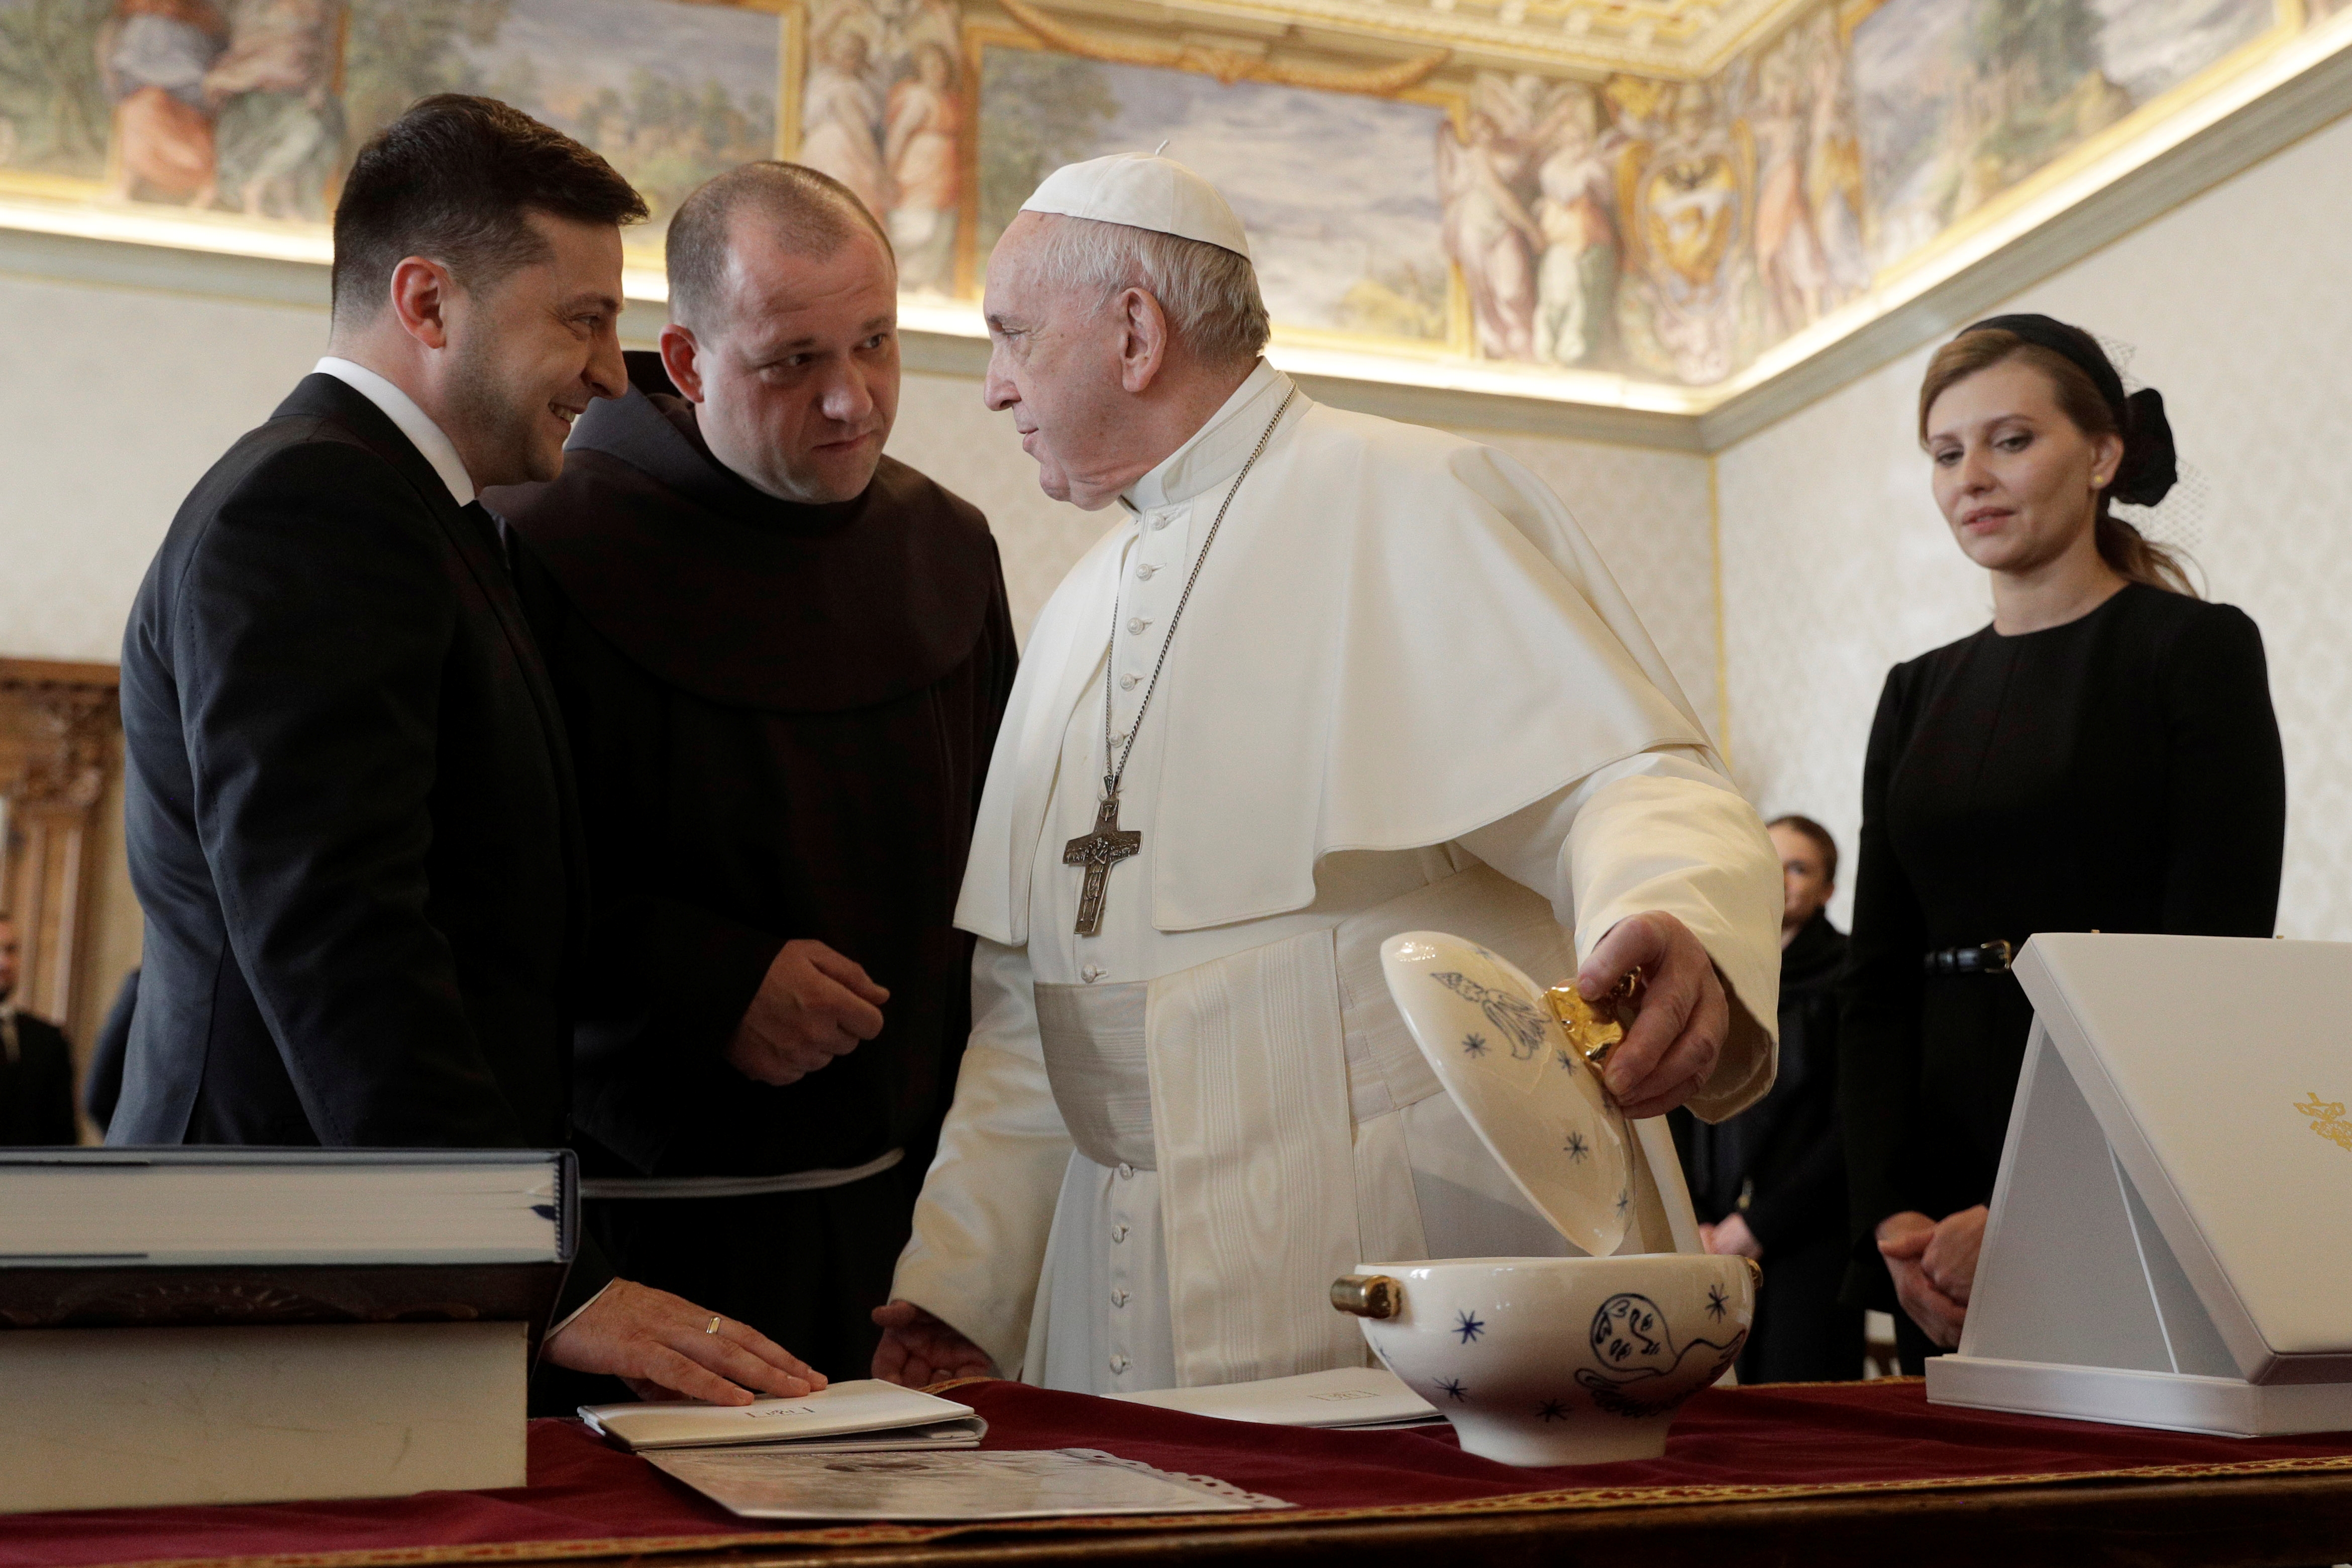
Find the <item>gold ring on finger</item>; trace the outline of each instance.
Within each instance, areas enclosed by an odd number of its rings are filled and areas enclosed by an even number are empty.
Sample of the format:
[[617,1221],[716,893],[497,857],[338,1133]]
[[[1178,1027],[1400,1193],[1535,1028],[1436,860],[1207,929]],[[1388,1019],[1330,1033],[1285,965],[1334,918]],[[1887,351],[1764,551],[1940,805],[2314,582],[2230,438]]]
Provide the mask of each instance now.
[[714,1314],[705,1331],[707,1335],[718,1335],[723,1318],[719,1315]]

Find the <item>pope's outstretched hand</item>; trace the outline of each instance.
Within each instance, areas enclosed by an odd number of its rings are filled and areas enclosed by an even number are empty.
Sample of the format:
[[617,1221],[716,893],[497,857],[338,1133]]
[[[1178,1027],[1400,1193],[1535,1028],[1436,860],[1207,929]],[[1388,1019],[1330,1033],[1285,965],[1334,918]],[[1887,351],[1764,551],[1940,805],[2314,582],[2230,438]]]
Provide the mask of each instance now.
[[744,1324],[712,1314],[674,1294],[625,1280],[615,1280],[546,1343],[548,1359],[576,1371],[616,1375],[641,1398],[649,1400],[698,1399],[723,1405],[744,1405],[763,1395],[795,1398],[827,1386],[827,1379],[764,1335]]
[[1654,910],[1621,920],[1595,946],[1577,975],[1578,988],[1588,1001],[1598,1001],[1638,967],[1644,976],[1638,1014],[1608,1060],[1602,1075],[1610,1092],[1629,1118],[1658,1116],[1689,1101],[1714,1073],[1729,1030],[1731,1003],[1706,947],[1679,918]]
[[951,1377],[988,1375],[993,1368],[988,1354],[929,1312],[904,1300],[894,1300],[872,1312],[872,1320],[885,1331],[872,1359],[871,1373],[877,1378],[917,1389]]

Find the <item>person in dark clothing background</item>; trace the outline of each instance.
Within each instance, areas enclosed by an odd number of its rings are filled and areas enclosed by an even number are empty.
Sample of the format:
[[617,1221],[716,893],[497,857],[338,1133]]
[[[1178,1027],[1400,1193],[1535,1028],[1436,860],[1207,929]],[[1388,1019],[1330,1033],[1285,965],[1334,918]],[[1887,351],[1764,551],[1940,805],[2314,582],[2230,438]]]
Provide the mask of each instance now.
[[626,1274],[692,1297],[781,1341],[832,1375],[865,1376],[891,1278],[969,1034],[969,941],[951,924],[982,779],[1015,670],[1015,641],[994,540],[979,511],[884,452],[899,396],[895,269],[886,234],[845,187],[805,167],[755,162],[718,177],[683,201],[667,235],[672,316],[660,355],[629,355],[634,392],[582,417],[561,478],[486,497],[508,526],[522,600],[549,663],[580,765],[594,911],[577,1040],[574,1112],[591,1228]]
[[74,1067],[69,1042],[57,1025],[16,1009],[13,998],[20,967],[20,936],[14,920],[0,915],[0,1146],[67,1146],[79,1142],[74,1099]]
[[2177,476],[2171,432],[2154,389],[2131,393],[2091,335],[2042,316],[2004,316],[1971,326],[1932,359],[1919,401],[1919,436],[1932,462],[1936,498],[1965,554],[1991,573],[1993,623],[1969,637],[1893,669],[1869,738],[1851,957],[1841,1026],[1841,1083],[1853,1219],[1848,1301],[1894,1310],[1905,1369],[1958,1343],[2032,1016],[2010,959],[2037,930],[2270,936],[2279,897],[2286,807],[2284,766],[2259,630],[2242,612],[2197,598],[2177,557],[2110,512],[2110,502],[2156,506]]
[[1669,1113],[1707,1251],[1755,1258],[1764,1270],[1749,1337],[1737,1365],[1741,1383],[1852,1380],[1863,1374],[1863,1312],[1840,1303],[1849,1249],[1844,1153],[1837,1113],[1837,979],[1845,961],[1848,939],[1830,923],[1825,907],[1835,890],[1839,852],[1829,831],[1809,818],[1788,814],[1768,824],[1784,874],[1779,1071],[1772,1088],[1757,1105],[1712,1126],[1680,1110]]

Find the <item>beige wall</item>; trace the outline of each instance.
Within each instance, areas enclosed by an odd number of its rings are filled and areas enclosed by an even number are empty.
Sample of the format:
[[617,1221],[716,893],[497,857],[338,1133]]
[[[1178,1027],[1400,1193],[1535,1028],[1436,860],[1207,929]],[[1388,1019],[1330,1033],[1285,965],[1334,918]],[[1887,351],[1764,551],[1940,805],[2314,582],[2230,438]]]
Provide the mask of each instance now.
[[[2344,355],[2352,343],[2352,119],[2310,137],[1998,308],[2046,312],[2136,346],[2131,371],[2164,392],[2182,455],[2211,486],[2196,555],[2216,599],[2242,606],[2263,627],[2289,767],[2290,825],[2280,929],[2301,937],[2352,940],[2352,740],[2341,718],[2352,695],[2346,607],[2352,604],[2352,535],[2346,528],[2344,465],[2352,446],[2352,396]],[[1929,498],[1927,466],[1916,444],[1914,397],[1929,349],[1921,349],[1717,455],[1733,747],[1742,779],[1766,811],[1799,810],[1821,819],[1850,849],[1857,823],[1862,752],[1888,666],[1974,631],[1990,618],[1987,581],[1958,555]]]
[[[259,422],[323,350],[326,320],[321,310],[0,275],[0,653],[113,661],[125,617],[154,548],[186,490],[237,434]],[[1700,712],[1713,721],[1718,701],[1706,457],[1517,434],[1494,437],[1555,486],[1597,539]],[[962,377],[909,373],[891,450],[984,508],[999,538],[1015,616],[1024,632],[1066,568],[1115,519],[1047,500],[1006,419],[981,407],[977,382]],[[123,868],[117,800],[102,843],[106,880],[87,989],[96,1016],[138,954],[138,918]]]

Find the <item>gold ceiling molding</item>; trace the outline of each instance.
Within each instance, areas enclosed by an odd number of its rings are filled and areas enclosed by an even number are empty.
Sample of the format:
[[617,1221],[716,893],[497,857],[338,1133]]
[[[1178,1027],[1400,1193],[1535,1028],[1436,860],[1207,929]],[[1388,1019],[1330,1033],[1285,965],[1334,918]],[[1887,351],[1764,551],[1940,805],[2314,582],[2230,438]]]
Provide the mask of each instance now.
[[1438,48],[1385,67],[1352,68],[1275,61],[1262,55],[1188,40],[1173,44],[1150,44],[1103,37],[1055,20],[1024,0],[995,0],[1023,29],[1053,48],[1081,57],[1118,64],[1191,69],[1210,75],[1227,86],[1246,78],[1314,89],[1385,96],[1402,92],[1423,81],[1451,58],[1451,49]]
[[[1811,0],[1161,0],[1158,8],[1170,17],[1210,23],[1244,19],[1319,31],[1374,37],[1451,51],[1488,64],[1507,63],[1580,75],[1632,74],[1675,80],[1704,78],[1718,70],[1741,48],[1765,34]],[[1132,0],[1059,0],[1056,10],[1133,17]],[[1038,14],[1031,0],[1013,0],[1004,8]]]

